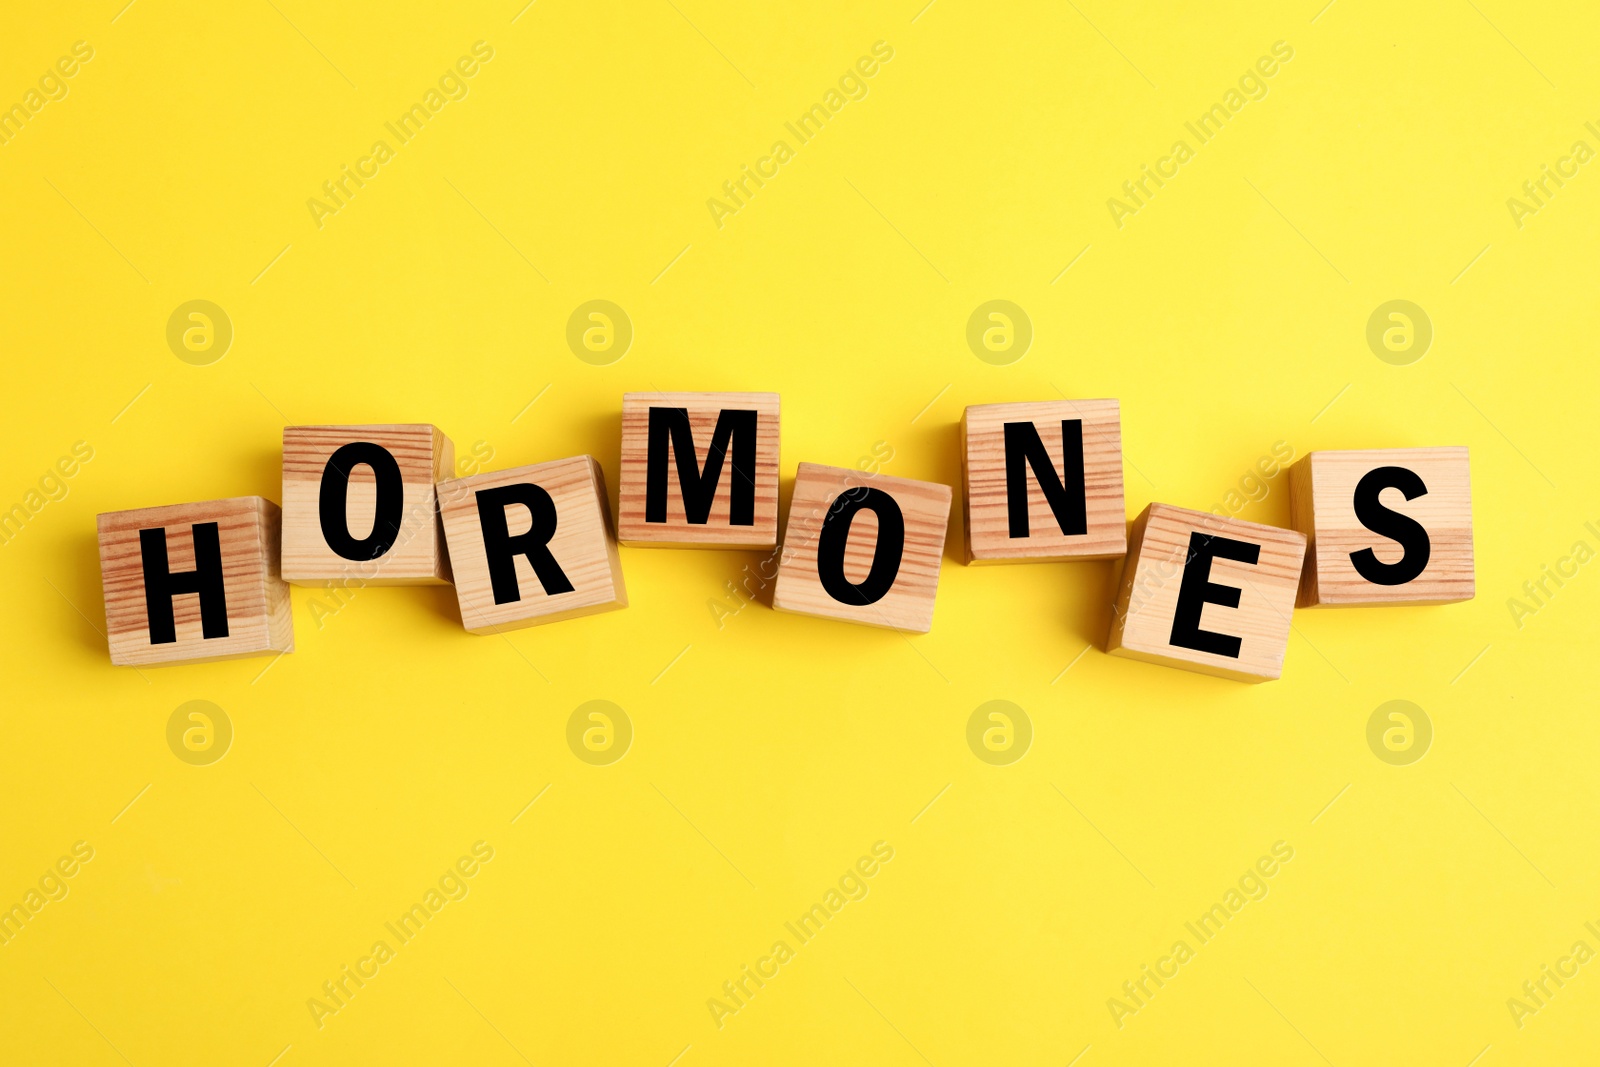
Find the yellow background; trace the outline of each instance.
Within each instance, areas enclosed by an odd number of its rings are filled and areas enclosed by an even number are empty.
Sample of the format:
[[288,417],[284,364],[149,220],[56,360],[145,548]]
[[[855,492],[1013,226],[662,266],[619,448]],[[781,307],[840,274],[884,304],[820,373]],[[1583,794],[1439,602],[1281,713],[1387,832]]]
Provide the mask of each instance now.
[[[730,4],[705,0],[367,5],[110,1],[11,6],[0,39],[0,103],[19,99],[80,39],[95,55],[0,153],[6,248],[0,283],[6,375],[0,506],[11,506],[80,439],[95,455],[0,553],[6,617],[0,896],[9,907],[78,839],[97,854],[0,954],[0,1062],[21,1064],[680,1063],[1067,1064],[1578,1063],[1600,1038],[1600,963],[1591,963],[1519,1029],[1505,1003],[1599,921],[1593,565],[1517,626],[1506,604],[1597,520],[1593,367],[1600,175],[1590,163],[1519,229],[1505,203],[1599,120],[1595,13],[1583,4],[1305,2],[1132,8],[1107,2]],[[852,466],[886,442],[889,474],[958,483],[957,423],[963,404],[1072,396],[1122,399],[1129,516],[1151,501],[1218,507],[1270,450],[1469,444],[1475,497],[1479,597],[1451,607],[1298,612],[1282,681],[1253,687],[1104,656],[1114,564],[965,568],[948,549],[932,634],[917,637],[747,608],[719,624],[710,606],[759,554],[623,549],[629,609],[492,638],[462,632],[450,589],[363,589],[318,626],[315,589],[294,590],[297,651],[279,660],[113,670],[104,646],[93,516],[102,511],[247,494],[279,499],[279,437],[286,422],[430,421],[498,468],[592,452],[615,488],[621,393],[645,388],[780,391],[786,492],[799,460]],[[705,1005],[879,839],[896,850],[870,887],[719,1030]],[[1296,850],[1270,887],[1119,1030],[1106,1005],[1280,839]],[[496,858],[320,1030],[305,1005],[479,839]],[[750,203],[718,229],[705,204],[881,39],[895,57]],[[1116,227],[1105,203],[1281,39],[1295,58],[1135,216]],[[480,39],[495,56],[347,206],[317,227],[306,204]],[[625,307],[636,329],[631,351],[609,367],[580,362],[564,341],[568,315],[593,297]],[[591,698],[626,708],[636,737],[618,764],[586,766],[565,745],[567,716]],[[989,767],[966,747],[967,717],[991,698],[1025,707],[1036,736],[1020,763]],[[1025,307],[1036,337],[1019,363],[992,367],[966,348],[967,316],[996,297]],[[1426,308],[1437,336],[1419,363],[1389,366],[1364,341],[1372,309],[1400,297]],[[192,698],[225,708],[236,735],[223,761],[193,768],[167,749],[167,717]],[[1391,698],[1424,707],[1436,736],[1420,763],[1390,767],[1366,747],[1367,718]],[[172,309],[200,297],[226,309],[236,337],[219,363],[186,365],[164,341]],[[1286,478],[1238,514],[1286,525]]]

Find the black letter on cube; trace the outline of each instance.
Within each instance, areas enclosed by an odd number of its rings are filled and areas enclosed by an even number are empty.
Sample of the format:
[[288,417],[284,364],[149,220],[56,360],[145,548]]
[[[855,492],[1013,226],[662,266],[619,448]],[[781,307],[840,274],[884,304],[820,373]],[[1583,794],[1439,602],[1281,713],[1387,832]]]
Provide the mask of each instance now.
[[1231,608],[1239,607],[1242,589],[1209,582],[1211,560],[1219,558],[1255,565],[1259,559],[1261,546],[1229,538],[1192,532],[1169,641],[1171,645],[1231,658],[1240,658],[1242,638],[1201,629],[1199,624],[1204,605],[1210,603]]
[[[573,592],[574,588],[547,546],[556,531],[558,515],[548,491],[530,482],[477,490],[475,495],[495,604],[520,602],[520,591],[514,564],[515,557],[522,554],[530,563],[546,595]],[[511,505],[523,505],[531,513],[532,525],[528,531],[514,536],[509,534],[505,508]]]
[[[841,495],[825,517],[819,536],[817,560],[819,580],[829,596],[840,603],[865,606],[881,600],[892,588],[902,560],[905,537],[904,516],[898,504],[887,492],[871,487],[858,487]],[[861,510],[872,510],[878,519],[878,528],[873,560],[867,577],[859,584],[851,583],[844,572],[845,553],[854,515]]]
[[687,408],[653,407],[649,408],[645,522],[667,523],[667,455],[669,443],[674,456],[687,523],[698,525],[707,524],[727,452],[732,447],[729,524],[733,526],[754,526],[756,447],[758,412],[752,409],[724,409],[719,413],[703,472],[697,469],[693,436]]
[[175,595],[193,593],[199,596],[203,640],[229,637],[229,630],[218,522],[196,523],[191,527],[196,569],[175,574],[170,571],[165,528],[140,529],[139,535],[146,600],[150,644],[176,643],[177,639],[172,599]]
[[1030,466],[1063,535],[1081,535],[1087,533],[1087,525],[1082,420],[1062,420],[1064,467],[1059,478],[1033,422],[1004,423],[1004,434],[1009,535],[1013,539],[1030,537],[1029,504],[1027,490],[1027,470]]
[[[351,442],[337,449],[328,460],[320,483],[319,514],[321,530],[327,544],[337,555],[348,560],[361,561],[377,559],[391,548],[398,537],[403,514],[404,496],[401,472],[394,456],[386,449],[372,442]],[[351,536],[348,528],[347,501],[350,474],[354,466],[366,464],[375,475],[376,500],[373,526],[367,537],[358,540]]]
[[1399,544],[1404,551],[1401,559],[1388,565],[1380,561],[1370,547],[1351,553],[1352,564],[1361,577],[1377,585],[1394,586],[1406,584],[1422,574],[1431,558],[1431,542],[1426,529],[1414,519],[1385,507],[1380,500],[1381,491],[1388,488],[1397,488],[1408,501],[1428,493],[1426,485],[1414,471],[1399,466],[1386,466],[1373,469],[1361,478],[1355,490],[1353,503],[1356,516],[1364,527]]

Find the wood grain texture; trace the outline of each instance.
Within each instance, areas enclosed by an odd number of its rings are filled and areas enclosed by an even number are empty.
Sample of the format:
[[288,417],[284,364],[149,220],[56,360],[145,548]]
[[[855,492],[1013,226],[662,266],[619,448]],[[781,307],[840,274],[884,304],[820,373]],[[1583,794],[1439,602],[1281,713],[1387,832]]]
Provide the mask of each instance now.
[[[1149,505],[1135,522],[1113,612],[1107,650],[1110,654],[1249,682],[1271,681],[1281,675],[1305,549],[1305,537],[1298,532],[1157,503]],[[1259,561],[1253,565],[1226,559],[1211,560],[1208,582],[1241,590],[1237,609],[1207,602],[1201,611],[1201,629],[1242,639],[1238,658],[1173,645],[1170,638],[1193,532],[1228,538],[1260,546]]]
[[[436,483],[454,475],[454,445],[447,436],[431,424],[388,424],[357,426],[286,426],[283,435],[283,575],[292,584],[321,585],[331,581],[356,584],[393,585],[439,584],[450,581],[451,573],[437,510]],[[329,458],[341,446],[362,441],[380,445],[394,456],[401,475],[404,501],[399,536],[388,551],[375,560],[349,560],[332,551],[323,535],[319,517],[321,483]],[[351,469],[347,500],[348,529],[353,537],[364,538],[372,530],[376,501],[375,474],[364,463]]]
[[[1476,594],[1469,452],[1464,446],[1312,452],[1290,467],[1291,524],[1308,537],[1308,556],[1299,596],[1299,606],[1416,605],[1468,601]],[[1428,533],[1430,551],[1426,569],[1403,585],[1387,586],[1368,581],[1356,569],[1351,554],[1370,548],[1380,563],[1396,563],[1405,553],[1395,541],[1364,527],[1355,514],[1354,495],[1359,480],[1373,469],[1394,466],[1413,471],[1423,482],[1427,492],[1408,501],[1398,489],[1384,490],[1381,505],[1417,521]]]
[[[618,517],[618,536],[622,544],[633,546],[769,549],[777,546],[780,449],[780,399],[777,393],[743,392],[625,393],[623,401]],[[696,468],[704,470],[719,415],[726,409],[757,411],[754,490],[754,525],[731,526],[730,513],[734,474],[726,456],[706,524],[688,523],[673,452],[669,449],[666,523],[645,522],[649,410],[654,407],[686,408],[694,438]]]
[[[1119,400],[1095,399],[977,405],[966,407],[961,425],[967,560],[971,564],[1116,559],[1127,553],[1127,521],[1125,510]],[[1010,537],[1004,430],[1005,423],[1033,423],[1057,473],[1064,467],[1062,421],[1082,421],[1086,533],[1075,535],[1064,534],[1032,472],[1028,470],[1029,537]]]
[[[773,603],[776,610],[922,633],[930,631],[952,497],[952,488],[941,484],[871,474],[858,470],[805,463],[799,464],[781,552]],[[826,516],[842,493],[861,487],[872,487],[892,496],[903,514],[905,541],[900,567],[890,590],[880,600],[867,605],[842,603],[828,594],[818,575],[818,539]],[[844,575],[851,582],[863,582],[871,569],[877,543],[877,518],[864,509],[853,517],[845,550]]]
[[[288,586],[280,577],[279,560],[281,513],[277,505],[258,496],[227,499],[99,514],[97,526],[110,656],[114,664],[140,666],[227,659],[294,651],[293,630]],[[164,529],[170,573],[196,570],[192,525],[217,522],[229,636],[203,638],[198,594],[179,594],[172,597],[176,642],[151,644],[139,530]]]
[[[484,634],[556,621],[628,606],[617,544],[612,531],[602,470],[592,456],[576,457],[442,482],[438,487],[440,511],[454,572],[454,581],[464,626],[470,632]],[[476,495],[479,490],[523,483],[539,486],[548,493],[556,509],[557,527],[547,546],[573,588],[570,592],[547,594],[526,557],[514,559],[520,600],[495,604]],[[529,531],[532,519],[526,508],[514,506],[506,509],[508,531],[512,536]]]

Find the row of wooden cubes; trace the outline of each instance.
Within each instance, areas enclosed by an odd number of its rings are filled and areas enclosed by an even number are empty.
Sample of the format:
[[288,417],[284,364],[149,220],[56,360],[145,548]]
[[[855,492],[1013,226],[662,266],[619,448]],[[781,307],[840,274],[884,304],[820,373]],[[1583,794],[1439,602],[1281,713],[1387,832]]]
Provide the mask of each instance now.
[[[288,427],[283,434],[283,510],[258,496],[100,515],[100,550],[112,660],[138,665],[290,651],[294,646],[286,582],[315,585],[454,583],[465,628],[483,634],[622,607],[627,603],[617,544],[770,550],[778,547],[779,397],[769,393],[651,393],[624,395],[618,516],[614,531],[601,467],[588,455],[454,479],[454,445],[432,425]],[[1124,507],[1120,414],[1116,399],[969,406],[962,421],[966,553],[969,563],[1126,559],[1106,645],[1114,653],[1249,681],[1279,676],[1295,606],[1440,603],[1474,595],[1468,450],[1460,447],[1314,452],[1290,468],[1291,526],[1285,529],[1154,503],[1129,528]],[[777,563],[774,608],[921,633],[930,630],[952,494],[950,486],[801,462]]]

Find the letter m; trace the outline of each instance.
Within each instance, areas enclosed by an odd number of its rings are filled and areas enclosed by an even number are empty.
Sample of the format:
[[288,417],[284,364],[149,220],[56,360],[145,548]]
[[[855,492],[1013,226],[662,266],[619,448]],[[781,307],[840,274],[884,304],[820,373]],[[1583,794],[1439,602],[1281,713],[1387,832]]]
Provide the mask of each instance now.
[[1029,497],[1027,481],[1030,467],[1061,532],[1067,535],[1081,535],[1087,532],[1082,420],[1062,420],[1061,425],[1064,469],[1058,474],[1033,422],[1009,422],[1004,425],[1004,441],[1009,531],[1010,538],[1030,537]]
[[665,524],[668,520],[668,451],[673,452],[686,522],[696,525],[707,525],[727,455],[732,448],[729,523],[734,526],[754,526],[754,515],[758,412],[753,409],[724,409],[719,412],[703,470],[699,468],[688,408],[650,407],[648,424],[645,522]]

